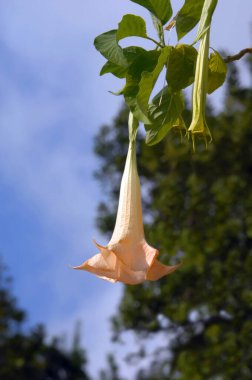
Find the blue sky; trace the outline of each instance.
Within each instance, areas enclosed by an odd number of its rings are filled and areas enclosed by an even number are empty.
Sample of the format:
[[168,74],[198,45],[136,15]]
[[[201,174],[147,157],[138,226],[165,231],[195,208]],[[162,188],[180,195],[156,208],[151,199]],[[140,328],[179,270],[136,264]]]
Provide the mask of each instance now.
[[[0,2],[0,203],[0,252],[14,279],[14,292],[18,298],[20,305],[28,311],[30,324],[45,322],[50,334],[72,333],[77,319],[83,322],[83,343],[88,349],[91,373],[95,374],[104,362],[106,351],[111,350],[109,324],[108,319],[115,311],[122,292],[122,285],[106,283],[85,272],[76,272],[69,269],[68,264],[78,265],[97,251],[91,240],[95,237],[99,243],[107,243],[95,228],[96,207],[102,196],[102,190],[93,178],[93,172],[100,165],[93,153],[93,139],[102,124],[111,122],[119,109],[122,100],[109,94],[108,90],[120,88],[121,83],[109,76],[99,77],[99,70],[104,61],[93,46],[93,40],[96,35],[115,27],[125,12],[149,16],[136,5],[127,0],[52,0],[9,0]],[[252,20],[251,0],[219,1],[214,17],[211,46],[218,49],[226,48],[231,54],[251,44],[249,24]],[[220,107],[223,100],[223,91],[218,91],[214,98],[215,107]],[[173,1],[177,10],[184,1]],[[249,77],[244,73],[243,82]],[[170,40],[175,40],[173,31]],[[124,349],[120,348],[121,357]]]

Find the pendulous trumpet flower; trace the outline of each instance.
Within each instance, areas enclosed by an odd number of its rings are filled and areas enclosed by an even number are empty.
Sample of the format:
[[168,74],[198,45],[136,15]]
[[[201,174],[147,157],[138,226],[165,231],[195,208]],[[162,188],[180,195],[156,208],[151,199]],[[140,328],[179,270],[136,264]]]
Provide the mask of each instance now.
[[146,280],[154,281],[176,270],[181,265],[166,266],[157,260],[158,250],[150,246],[145,239],[142,215],[141,192],[136,160],[136,136],[138,123],[131,112],[129,118],[129,145],[127,157],[121,184],[119,202],[115,227],[110,241],[107,246],[102,246],[96,243],[99,253],[87,260],[81,265],[73,269],[85,270],[94,274],[99,277],[112,282],[120,281],[124,283],[133,285],[141,283]]

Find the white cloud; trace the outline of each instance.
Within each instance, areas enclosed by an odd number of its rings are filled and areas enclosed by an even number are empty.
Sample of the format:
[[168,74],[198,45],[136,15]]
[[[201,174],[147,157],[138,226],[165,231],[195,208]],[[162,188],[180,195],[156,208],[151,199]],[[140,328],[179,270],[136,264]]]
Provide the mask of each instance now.
[[[90,146],[80,142],[82,128],[77,125],[77,130],[70,137],[67,129],[61,137],[59,124],[64,123],[62,117],[66,116],[70,109],[65,106],[70,100],[50,101],[42,94],[33,99],[32,95],[24,98],[17,88],[13,88],[9,85],[1,112],[0,145],[0,173],[10,185],[14,187],[28,204],[34,204],[40,219],[47,229],[60,236],[66,243],[65,250],[55,251],[54,257],[48,257],[48,268],[42,273],[35,267],[33,276],[29,275],[30,280],[38,279],[37,291],[25,287],[30,294],[30,313],[32,314],[38,297],[42,303],[48,310],[48,320],[45,321],[49,328],[50,333],[64,332],[71,333],[73,325],[76,320],[82,320],[85,326],[84,343],[88,350],[92,371],[101,366],[104,361],[105,353],[109,348],[109,329],[108,318],[115,310],[115,304],[119,299],[118,287],[111,287],[108,292],[102,281],[97,279],[90,279],[89,275],[85,273],[74,272],[68,268],[67,264],[79,264],[86,258],[95,252],[96,248],[92,244],[92,237],[98,238],[94,225],[95,208],[99,198],[98,186],[94,184],[92,177],[92,171],[95,165]],[[48,252],[42,251],[38,248],[35,255],[50,256]],[[54,306],[47,304],[47,294],[48,290]],[[73,299],[74,310],[65,307],[70,304]],[[96,359],[99,355],[99,367]],[[22,260],[29,260],[28,256]],[[49,320],[53,317],[54,321]]]
[[[0,122],[0,175],[9,186],[15,189],[26,204],[33,205],[38,218],[48,232],[44,234],[44,239],[54,239],[48,246],[48,251],[37,248],[35,254],[39,257],[38,262],[43,262],[43,272],[36,266],[32,273],[16,272],[14,276],[19,276],[19,283],[25,292],[18,294],[22,305],[22,299],[27,300],[31,322],[41,321],[36,313],[37,301],[46,310],[43,314],[47,319],[43,321],[48,325],[50,333],[64,332],[71,333],[74,322],[80,319],[84,322],[84,343],[88,348],[90,360],[95,372],[97,354],[102,362],[109,347],[109,327],[108,318],[115,310],[115,306],[120,297],[121,287],[104,285],[103,281],[93,278],[84,272],[80,274],[68,268],[67,264],[78,264],[97,251],[91,240],[100,236],[94,228],[95,210],[99,197],[99,188],[91,176],[96,164],[92,152],[93,136],[101,123],[109,120],[118,107],[111,109],[112,97],[99,91],[98,78],[92,84],[92,74],[96,77],[99,69],[94,52],[88,56],[91,50],[83,37],[88,28],[80,14],[81,7],[76,3],[75,13],[71,15],[69,11],[70,2],[49,2],[22,2],[22,6],[14,1],[3,7],[2,17],[5,21],[2,37],[2,48],[6,59],[1,62],[0,81],[1,85],[0,94],[1,103]],[[55,246],[57,240],[63,241],[65,245],[63,249]],[[27,253],[22,259],[25,263],[31,260]],[[20,240],[21,250],[26,253],[27,249]],[[53,257],[51,252],[50,245],[54,246]],[[46,258],[48,265],[44,264]]]

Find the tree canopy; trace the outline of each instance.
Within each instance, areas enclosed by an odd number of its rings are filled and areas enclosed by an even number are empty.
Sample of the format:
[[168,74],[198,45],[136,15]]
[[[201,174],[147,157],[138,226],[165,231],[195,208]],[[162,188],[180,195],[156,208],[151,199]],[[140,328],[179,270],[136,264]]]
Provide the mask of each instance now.
[[[183,265],[174,274],[154,283],[146,282],[136,287],[126,285],[119,309],[113,320],[114,333],[117,337],[125,331],[132,330],[139,336],[150,338],[154,334],[162,332],[166,355],[154,356],[151,368],[143,368],[137,379],[160,380],[164,379],[195,380],[219,379],[223,380],[248,379],[252,377],[252,176],[252,151],[250,146],[252,139],[252,88],[243,88],[239,83],[239,77],[236,67],[232,64],[228,78],[226,100],[222,110],[217,114],[208,106],[208,123],[213,133],[214,142],[206,150],[202,143],[193,154],[190,144],[182,141],[180,132],[170,132],[169,136],[153,147],[147,147],[142,136],[138,140],[138,165],[143,191],[143,207],[148,210],[145,226],[147,240],[160,250],[161,260],[168,265],[181,261]],[[112,125],[102,127],[95,140],[95,151],[101,163],[96,175],[107,192],[107,202],[99,205],[97,224],[104,233],[112,233],[119,190],[119,185],[128,143],[127,117],[128,112],[124,107]],[[182,116],[187,121],[191,119],[191,113],[186,109]]]

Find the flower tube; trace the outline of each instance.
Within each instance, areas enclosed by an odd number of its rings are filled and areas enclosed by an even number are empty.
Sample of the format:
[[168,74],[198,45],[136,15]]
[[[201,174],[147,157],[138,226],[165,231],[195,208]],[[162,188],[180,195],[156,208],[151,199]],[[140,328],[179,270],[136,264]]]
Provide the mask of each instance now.
[[130,138],[128,152],[120,189],[120,195],[115,227],[110,241],[106,247],[95,243],[100,252],[79,266],[75,267],[75,269],[85,270],[94,274],[99,277],[112,282],[121,282],[132,285],[141,283],[146,280],[154,281],[176,270],[181,265],[167,266],[161,263],[157,260],[158,250],[150,246],[145,240],[142,213],[141,192],[136,160],[136,136],[138,123],[130,112],[129,119],[129,134]]
[[196,64],[195,79],[195,83],[194,83],[192,100],[193,106],[193,112],[192,121],[188,131],[191,133],[193,144],[193,148],[195,151],[195,134],[201,134],[205,140],[207,145],[207,137],[212,139],[210,131],[207,125],[205,116],[206,102],[207,89],[208,73],[208,64],[209,42],[210,28],[209,28],[204,34],[201,40],[198,55]]

